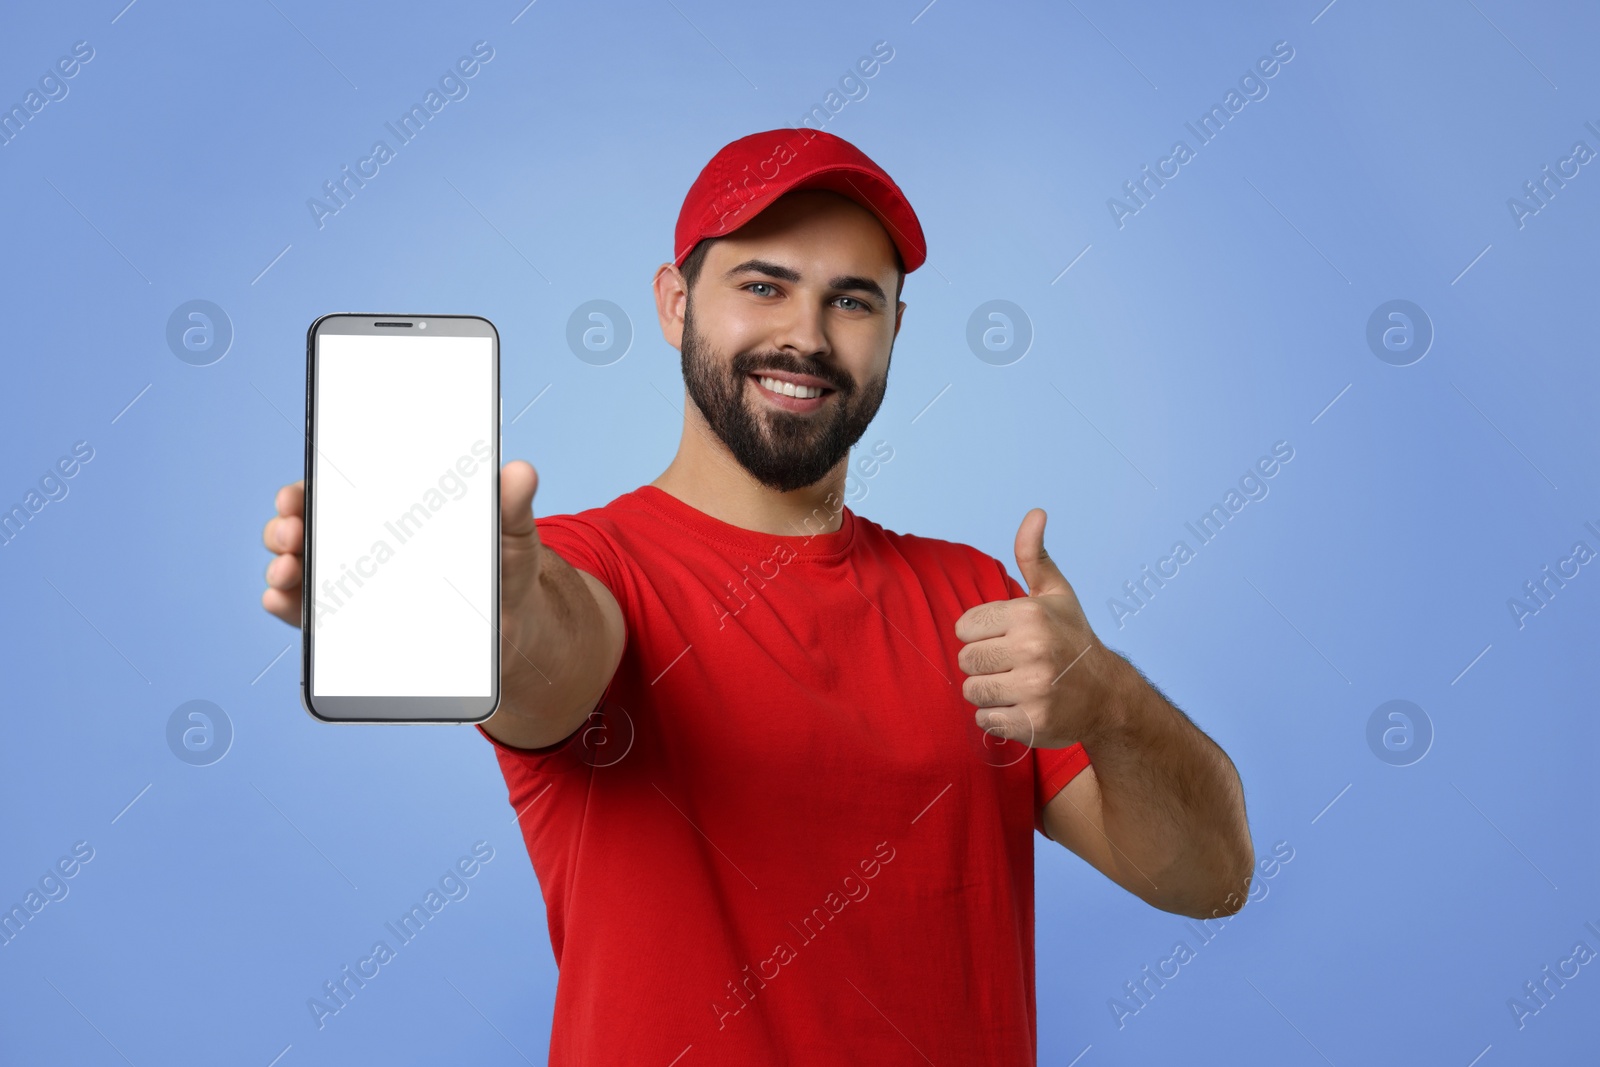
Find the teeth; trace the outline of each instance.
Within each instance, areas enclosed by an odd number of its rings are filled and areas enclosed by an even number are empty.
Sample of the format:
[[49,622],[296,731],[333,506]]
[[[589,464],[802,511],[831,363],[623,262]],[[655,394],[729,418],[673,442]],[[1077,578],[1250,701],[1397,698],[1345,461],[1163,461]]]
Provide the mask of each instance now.
[[818,387],[797,386],[791,383],[780,381],[773,378],[762,376],[757,379],[764,387],[772,391],[799,398],[812,398],[821,396],[824,390]]

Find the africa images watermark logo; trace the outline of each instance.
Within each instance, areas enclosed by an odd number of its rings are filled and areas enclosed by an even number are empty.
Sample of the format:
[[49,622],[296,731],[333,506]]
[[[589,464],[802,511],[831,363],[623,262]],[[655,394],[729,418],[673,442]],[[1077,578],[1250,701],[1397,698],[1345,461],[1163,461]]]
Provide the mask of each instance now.
[[1296,856],[1295,848],[1286,840],[1274,842],[1271,855],[1258,861],[1259,878],[1248,876],[1242,886],[1228,897],[1229,906],[1238,905],[1239,910],[1232,915],[1223,915],[1214,910],[1212,917],[1198,920],[1186,919],[1183,925],[1194,934],[1195,946],[1182,939],[1176,941],[1167,955],[1157,960],[1154,967],[1146,963],[1135,978],[1124,983],[1124,993],[1107,999],[1108,1008],[1119,1030],[1124,1029],[1128,1020],[1149,1007],[1155,996],[1182,973],[1182,969],[1196,960],[1200,950],[1215,940],[1231,921],[1243,914],[1246,905],[1265,899],[1270,892],[1269,881],[1277,876]]
[[71,489],[67,480],[76,476],[95,455],[95,451],[87,440],[79,440],[73,444],[70,455],[62,455],[52,464],[46,467],[38,482],[38,488],[29,487],[21,502],[0,511],[0,547],[7,546],[20,535],[24,528],[50,503],[65,499]]
[[[1579,576],[1581,568],[1596,557],[1596,551],[1581,539],[1573,542],[1569,554],[1556,560],[1553,571],[1551,564],[1544,564],[1537,576],[1524,582],[1522,593],[1507,599],[1507,607],[1519,630],[1525,628],[1527,619],[1539,614],[1569,582]],[[1589,532],[1600,538],[1600,525],[1588,520],[1584,525]]]
[[1113,196],[1105,201],[1112,220],[1119,230],[1125,227],[1126,220],[1142,211],[1166,183],[1180,175],[1182,167],[1196,158],[1198,150],[1219,136],[1232,118],[1242,112],[1248,103],[1264,100],[1270,91],[1268,84],[1296,55],[1288,41],[1280,40],[1274,44],[1270,55],[1263,56],[1239,78],[1237,89],[1230,88],[1220,103],[1215,103],[1195,120],[1183,124],[1195,143],[1193,147],[1183,138],[1174,142],[1168,155],[1158,159],[1153,170],[1149,164],[1143,165],[1139,175],[1123,184],[1124,200]]
[[318,1030],[323,1030],[327,1020],[349,1007],[352,999],[398,957],[398,950],[411,943],[448,904],[464,900],[470,892],[470,881],[496,856],[493,846],[484,839],[473,843],[470,855],[461,857],[441,874],[435,886],[429,886],[422,898],[396,920],[385,922],[384,927],[395,942],[392,947],[384,937],[375,941],[367,955],[359,959],[354,966],[344,965],[337,976],[324,982],[322,994],[307,998],[307,1007]]
[[313,615],[313,630],[321,630],[327,620],[347,604],[366,583],[379,575],[379,567],[394,557],[398,548],[424,532],[429,521],[451,501],[463,499],[471,488],[467,482],[481,467],[487,467],[492,463],[493,453],[486,441],[479,439],[469,447],[476,460],[464,454],[437,478],[436,484],[428,487],[419,501],[393,519],[383,523],[385,531],[396,541],[393,546],[382,536],[375,537],[367,553],[356,560],[353,570],[348,562],[340,561],[338,574],[334,574],[331,564],[327,567],[328,574],[313,591],[308,605]]
[[[1525,1029],[1528,1019],[1538,1015],[1570,981],[1578,977],[1586,965],[1597,958],[1597,953],[1586,941],[1578,940],[1574,944],[1569,955],[1558,959],[1553,970],[1549,963],[1543,965],[1536,979],[1525,981],[1523,985],[1524,995],[1509,997],[1506,1003],[1518,1030]],[[1600,927],[1592,921],[1585,921],[1584,928],[1600,940]]]
[[1165,585],[1181,573],[1181,567],[1197,557],[1197,549],[1212,542],[1222,531],[1231,519],[1244,510],[1248,503],[1265,499],[1270,493],[1269,480],[1276,476],[1295,456],[1294,448],[1286,439],[1274,443],[1270,456],[1264,455],[1240,477],[1237,489],[1230,487],[1221,500],[1194,521],[1185,523],[1185,527],[1196,541],[1192,548],[1186,540],[1177,540],[1166,555],[1157,560],[1153,571],[1148,563],[1142,567],[1139,577],[1123,582],[1126,599],[1116,596],[1107,598],[1106,604],[1120,630],[1126,625],[1126,619],[1139,614]]
[[471,56],[462,56],[437,80],[437,88],[429,86],[420,103],[415,102],[395,120],[384,124],[396,141],[393,147],[383,138],[374,142],[368,155],[358,160],[353,172],[349,164],[342,165],[339,178],[323,182],[325,198],[311,197],[305,202],[319,231],[325,227],[326,219],[343,211],[365,185],[381,173],[381,168],[396,158],[398,148],[403,147],[419,136],[430,120],[442,112],[450,102],[464,100],[470,91],[469,83],[496,54],[488,41],[480,40],[473,45]]
[[[1557,160],[1554,172],[1549,164],[1543,165],[1539,176],[1523,183],[1524,197],[1513,196],[1507,199],[1507,207],[1518,229],[1524,229],[1528,219],[1540,213],[1566,184],[1581,173],[1581,168],[1596,157],[1596,151],[1583,140],[1574,140],[1568,155]],[[1589,132],[1600,138],[1600,127],[1591,120],[1583,124]]]
[[726,994],[711,1002],[710,1006],[720,1031],[734,1017],[753,1004],[761,990],[781,976],[782,970],[800,958],[795,945],[803,948],[816,940],[829,925],[838,919],[851,902],[864,902],[871,892],[870,882],[881,874],[884,867],[895,859],[896,851],[886,840],[875,845],[872,855],[857,862],[859,874],[854,870],[842,877],[839,889],[827,892],[818,905],[801,918],[798,927],[792,920],[788,924],[797,936],[793,945],[786,938],[776,942],[770,955],[757,963],[754,969],[747,963],[738,979],[725,982]]
[[29,888],[21,901],[0,912],[0,948],[9,945],[49,904],[65,900],[70,890],[68,881],[76,876],[86,864],[95,858],[95,850],[87,840],[80,840],[73,845],[70,855],[63,855]]
[[[804,535],[803,546],[807,545],[839,515],[847,504],[858,504],[869,492],[868,480],[874,478],[895,455],[892,445],[880,439],[872,446],[870,454],[856,457],[853,470],[847,469],[844,497],[830,490],[822,504],[807,515],[798,528]],[[726,598],[719,594],[711,603],[717,615],[719,631],[726,627],[729,619],[736,617],[758,599],[766,584],[779,576],[782,567],[799,557],[790,542],[774,542],[767,557],[758,562],[753,574],[749,562],[742,565],[740,584],[736,587],[734,580],[725,580]]]
[[65,99],[70,91],[69,81],[81,71],[82,67],[95,58],[95,50],[85,39],[73,43],[70,55],[63,55],[38,78],[37,89],[30,87],[19,102],[8,106],[0,105],[0,147],[8,146],[48,105]]

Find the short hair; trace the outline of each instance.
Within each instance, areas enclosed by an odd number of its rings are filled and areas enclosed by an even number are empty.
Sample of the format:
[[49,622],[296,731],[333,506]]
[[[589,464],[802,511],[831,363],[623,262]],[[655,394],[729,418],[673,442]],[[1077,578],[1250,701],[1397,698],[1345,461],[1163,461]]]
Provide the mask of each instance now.
[[[680,269],[688,289],[692,290],[701,271],[710,246],[720,238],[705,238],[696,243]],[[897,282],[894,300],[898,304],[903,288],[905,273],[903,260],[897,246],[894,250],[897,273]]]

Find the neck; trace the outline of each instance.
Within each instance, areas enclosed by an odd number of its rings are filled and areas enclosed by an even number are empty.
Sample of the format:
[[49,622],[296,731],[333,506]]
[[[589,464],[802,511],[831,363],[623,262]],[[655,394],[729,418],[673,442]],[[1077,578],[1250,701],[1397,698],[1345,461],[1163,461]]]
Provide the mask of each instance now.
[[665,471],[650,484],[703,513],[734,526],[763,533],[803,536],[837,531],[841,526],[848,455],[815,484],[782,493],[758,482],[737,461],[711,429],[687,394],[684,403],[684,427],[677,453]]

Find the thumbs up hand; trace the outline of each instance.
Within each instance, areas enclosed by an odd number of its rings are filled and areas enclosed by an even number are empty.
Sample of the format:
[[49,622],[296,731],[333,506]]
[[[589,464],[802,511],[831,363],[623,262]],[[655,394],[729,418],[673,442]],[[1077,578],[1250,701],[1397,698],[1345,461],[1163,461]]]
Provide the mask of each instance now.
[[1029,590],[1029,596],[981,604],[965,611],[955,622],[956,636],[964,643],[957,664],[967,676],[962,687],[963,697],[977,707],[976,724],[994,735],[1042,748],[1066,747],[1080,740],[1093,724],[1093,718],[1108,707],[1109,672],[1105,648],[1092,630],[1073,589],[1043,547],[1046,512],[1036,507],[1026,514],[1014,540],[1017,566]]

